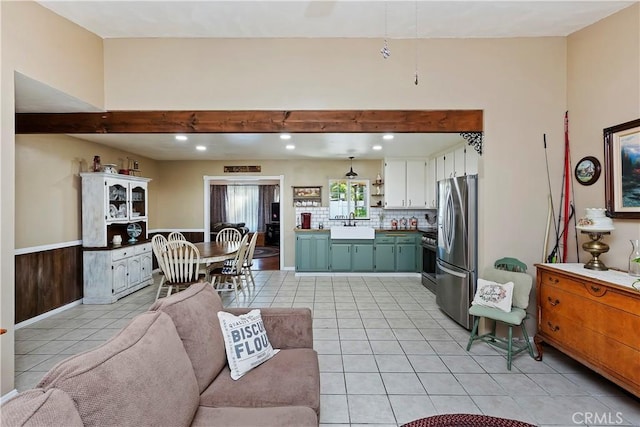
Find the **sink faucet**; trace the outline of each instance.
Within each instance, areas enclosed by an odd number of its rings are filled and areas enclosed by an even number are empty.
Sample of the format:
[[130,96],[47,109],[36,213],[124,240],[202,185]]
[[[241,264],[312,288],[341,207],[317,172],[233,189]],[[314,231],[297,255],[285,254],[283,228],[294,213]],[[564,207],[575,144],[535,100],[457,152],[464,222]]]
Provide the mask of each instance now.
[[[349,215],[347,226],[356,226],[355,219],[355,212],[350,212]],[[351,222],[353,219],[353,223]]]

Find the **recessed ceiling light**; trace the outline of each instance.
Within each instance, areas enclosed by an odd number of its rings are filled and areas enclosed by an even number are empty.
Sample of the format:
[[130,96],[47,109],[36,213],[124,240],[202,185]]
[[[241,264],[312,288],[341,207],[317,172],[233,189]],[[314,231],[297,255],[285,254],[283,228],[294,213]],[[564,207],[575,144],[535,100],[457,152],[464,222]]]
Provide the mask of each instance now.
[[289,134],[281,134],[280,137],[280,139],[285,140],[289,140],[291,139],[291,135]]
[[375,145],[371,148],[374,150],[381,150],[382,148],[382,146],[380,145]]
[[206,151],[207,148],[205,146],[199,145],[195,147],[197,149],[195,150],[202,151]]
[[383,137],[384,140],[390,140],[394,139],[394,135],[392,134],[384,134]]
[[175,138],[178,141],[187,141],[188,137],[185,135],[176,135]]
[[288,150],[292,150],[295,149],[295,145],[291,144],[287,144],[285,148]]

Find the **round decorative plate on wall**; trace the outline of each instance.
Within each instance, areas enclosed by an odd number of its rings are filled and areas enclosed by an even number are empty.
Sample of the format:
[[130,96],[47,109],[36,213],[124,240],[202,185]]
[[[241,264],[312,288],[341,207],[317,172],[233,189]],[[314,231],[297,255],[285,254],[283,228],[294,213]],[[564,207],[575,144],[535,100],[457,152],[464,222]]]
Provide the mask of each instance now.
[[597,158],[590,156],[586,156],[580,160],[577,164],[575,168],[574,174],[577,181],[581,184],[586,186],[594,184],[598,179],[600,175],[601,171],[601,165]]

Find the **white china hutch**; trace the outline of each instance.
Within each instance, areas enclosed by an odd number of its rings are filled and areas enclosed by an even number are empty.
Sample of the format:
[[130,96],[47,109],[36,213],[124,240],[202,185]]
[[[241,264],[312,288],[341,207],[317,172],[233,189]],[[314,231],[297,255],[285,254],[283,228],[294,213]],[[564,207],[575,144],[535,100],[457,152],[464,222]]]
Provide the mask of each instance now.
[[135,291],[153,283],[152,272],[152,247],[147,235],[148,215],[148,178],[118,174],[95,172],[97,173],[81,173],[82,185],[82,227],[83,249],[83,304],[109,304]]

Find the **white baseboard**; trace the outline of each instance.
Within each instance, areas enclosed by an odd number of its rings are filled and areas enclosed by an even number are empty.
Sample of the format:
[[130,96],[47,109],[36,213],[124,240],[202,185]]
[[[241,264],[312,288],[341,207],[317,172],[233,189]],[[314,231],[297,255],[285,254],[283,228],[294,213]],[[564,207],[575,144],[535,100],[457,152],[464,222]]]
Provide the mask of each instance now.
[[295,276],[298,277],[312,277],[316,276],[341,277],[345,276],[350,277],[355,276],[378,277],[421,277],[421,273],[403,272],[390,272],[386,273],[376,272],[307,272],[300,273],[296,273]]
[[28,319],[17,324],[14,327],[15,330],[25,327],[41,320],[43,320],[54,315],[67,310],[71,308],[82,304],[82,298],[73,302],[57,308],[32,318]]
[[5,402],[9,400],[20,393],[15,389],[14,389],[8,393],[4,395],[0,398],[0,404],[4,404]]

